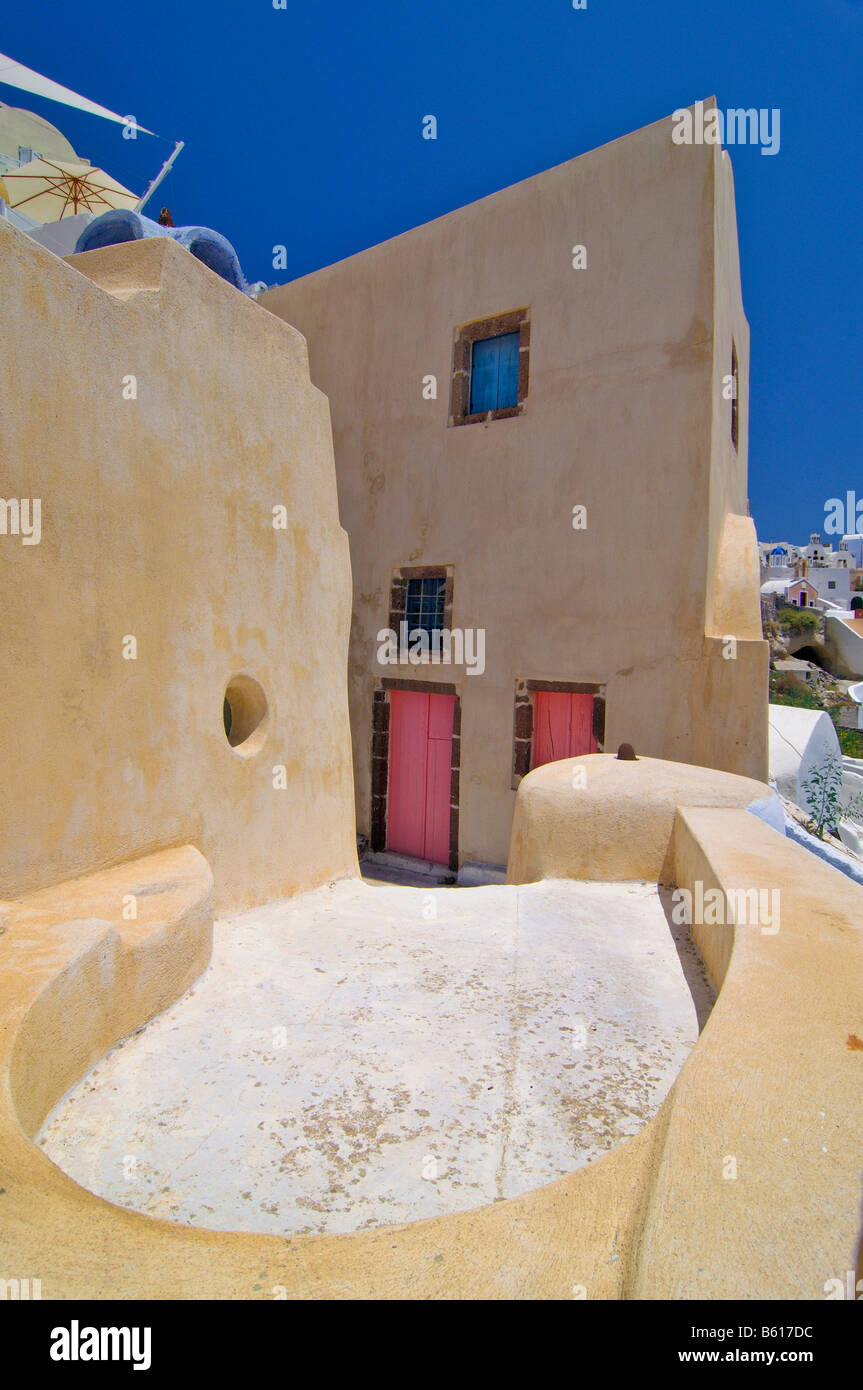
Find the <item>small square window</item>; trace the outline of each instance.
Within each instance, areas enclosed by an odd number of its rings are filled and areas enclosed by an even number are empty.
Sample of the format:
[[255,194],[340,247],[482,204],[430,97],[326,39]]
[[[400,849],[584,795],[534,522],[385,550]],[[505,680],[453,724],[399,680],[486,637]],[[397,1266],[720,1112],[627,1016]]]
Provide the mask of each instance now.
[[434,631],[443,629],[445,625],[444,621],[446,578],[440,578],[417,578],[408,580],[406,599],[406,618],[409,634],[417,629],[424,630],[430,637]]
[[500,313],[492,317],[463,324],[456,329],[454,339],[450,426],[515,418],[524,412],[528,391],[531,326],[529,319],[529,309],[525,307]]
[[474,414],[515,407],[518,403],[518,381],[520,333],[517,331],[474,341],[472,345],[470,396],[470,413]]

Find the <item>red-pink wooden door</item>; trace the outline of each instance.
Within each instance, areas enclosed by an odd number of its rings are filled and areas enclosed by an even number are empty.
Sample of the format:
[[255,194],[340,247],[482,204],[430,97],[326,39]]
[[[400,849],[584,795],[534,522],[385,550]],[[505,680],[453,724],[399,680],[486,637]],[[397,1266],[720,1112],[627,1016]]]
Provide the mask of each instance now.
[[452,742],[455,696],[395,690],[391,696],[387,847],[393,851],[447,865],[449,860]]
[[593,735],[593,696],[589,694],[539,691],[535,694],[534,723],[533,768],[549,762],[594,752],[597,747]]

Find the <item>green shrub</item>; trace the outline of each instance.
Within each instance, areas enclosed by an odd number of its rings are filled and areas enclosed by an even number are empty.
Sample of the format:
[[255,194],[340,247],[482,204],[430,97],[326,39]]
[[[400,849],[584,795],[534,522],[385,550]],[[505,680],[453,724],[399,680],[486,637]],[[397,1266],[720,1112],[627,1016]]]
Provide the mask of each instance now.
[[827,757],[821,765],[812,769],[802,785],[811,818],[807,827],[818,838],[823,840],[826,829],[835,834],[842,814],[840,803],[843,775],[841,759],[834,754]]
[[784,681],[781,687],[771,679],[770,690],[770,702],[774,704],[790,706],[810,709],[823,710],[824,706],[814,693],[798,684],[792,680],[790,685],[784,683],[788,678],[780,675],[776,681]]
[[810,609],[800,609],[790,606],[782,608],[779,612],[778,619],[781,627],[788,631],[798,634],[806,632],[813,632],[817,629],[819,621],[818,615]]
[[837,734],[842,752],[844,755],[856,758],[863,758],[863,731],[842,728],[837,726]]

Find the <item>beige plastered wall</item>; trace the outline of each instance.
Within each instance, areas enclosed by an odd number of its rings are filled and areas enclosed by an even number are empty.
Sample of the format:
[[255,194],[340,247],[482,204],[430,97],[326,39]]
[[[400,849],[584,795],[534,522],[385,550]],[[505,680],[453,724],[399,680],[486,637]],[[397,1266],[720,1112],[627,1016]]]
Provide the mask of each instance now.
[[[16,535],[0,535],[4,619],[0,633],[4,697],[0,736],[0,897],[7,898],[173,845],[196,844],[212,867],[219,910],[245,908],[356,870],[345,658],[350,609],[348,540],[339,525],[328,404],[309,378],[306,345],[299,332],[265,312],[168,239],[145,240],[61,260],[0,221],[2,491],[4,498],[41,499],[41,541],[28,546]],[[225,687],[241,673],[261,683],[268,709],[253,757],[229,746],[222,721]],[[273,529],[276,506],[286,508],[287,529]],[[124,659],[128,636],[137,640],[137,659]],[[134,376],[137,400],[123,394]]]
[[[607,688],[606,749],[631,740],[641,752],[759,777],[766,776],[767,650],[760,636],[754,531],[746,516],[748,333],[741,303],[732,184],[728,162],[716,146],[674,146],[669,118],[260,297],[266,308],[299,327],[309,342],[312,377],[331,399],[341,519],[350,537],[354,580],[349,679],[359,829],[369,833],[372,692],[378,676],[455,682],[462,699],[459,858],[505,862],[512,816],[513,701],[517,679],[592,683]],[[486,629],[486,672],[376,664],[377,632],[388,626],[391,577],[395,566],[454,565],[453,627]],[[530,309],[530,378],[525,410],[519,418],[448,427],[454,330],[466,322],[525,307]],[[743,388],[739,451],[730,445],[730,404],[721,395],[735,334]],[[572,508],[587,506],[588,529],[573,531]],[[587,270],[571,268],[575,245],[587,248]],[[437,380],[437,400],[423,400],[423,377]],[[733,659],[723,636],[738,638]]]

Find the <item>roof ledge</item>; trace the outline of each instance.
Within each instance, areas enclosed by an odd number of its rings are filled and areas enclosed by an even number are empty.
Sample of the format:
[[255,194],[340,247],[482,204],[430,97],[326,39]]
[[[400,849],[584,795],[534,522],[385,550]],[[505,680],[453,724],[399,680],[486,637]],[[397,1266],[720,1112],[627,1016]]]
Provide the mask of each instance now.
[[118,298],[124,300],[141,291],[157,292],[161,289],[166,256],[170,254],[169,248],[178,249],[170,239],[153,237],[126,242],[64,257],[65,262],[85,276],[100,288]]

